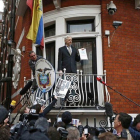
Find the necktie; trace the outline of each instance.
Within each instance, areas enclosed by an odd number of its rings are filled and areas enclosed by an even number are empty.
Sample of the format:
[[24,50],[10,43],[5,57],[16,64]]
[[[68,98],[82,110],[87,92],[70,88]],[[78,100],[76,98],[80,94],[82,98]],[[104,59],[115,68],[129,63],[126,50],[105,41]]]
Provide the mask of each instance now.
[[70,56],[72,52],[71,53],[71,49],[72,48],[68,47],[67,46]]

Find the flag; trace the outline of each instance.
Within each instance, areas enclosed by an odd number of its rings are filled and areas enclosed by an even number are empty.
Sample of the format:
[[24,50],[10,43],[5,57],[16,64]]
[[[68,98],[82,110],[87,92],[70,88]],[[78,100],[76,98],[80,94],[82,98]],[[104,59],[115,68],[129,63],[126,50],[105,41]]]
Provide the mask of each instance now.
[[32,22],[28,33],[26,37],[29,39],[33,41],[33,43],[38,44],[42,46],[44,46],[43,30],[43,13],[42,4],[42,0],[27,0],[27,4],[30,8],[32,13]]
[[[26,3],[29,7],[32,13],[33,7],[33,0],[27,0]],[[31,15],[32,15],[32,14],[31,13]]]

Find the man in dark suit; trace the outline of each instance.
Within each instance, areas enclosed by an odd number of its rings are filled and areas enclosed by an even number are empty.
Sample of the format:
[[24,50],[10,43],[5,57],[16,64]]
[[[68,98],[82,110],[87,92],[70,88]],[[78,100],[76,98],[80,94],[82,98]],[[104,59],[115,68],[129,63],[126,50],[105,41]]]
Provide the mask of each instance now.
[[[63,73],[65,67],[66,70],[66,73],[77,73],[77,69],[76,62],[80,61],[80,57],[78,53],[77,49],[72,46],[72,38],[69,36],[68,35],[65,39],[65,46],[64,46],[60,48],[59,47],[58,62],[58,69],[59,73]],[[69,95],[69,93],[68,91],[65,97],[61,102],[61,105],[64,105],[64,103],[67,99]],[[75,96],[75,91],[73,90],[72,89],[70,94],[74,96]],[[70,83],[73,84],[73,83],[74,82]]]
[[80,57],[77,51],[77,49],[72,46],[72,38],[69,36],[68,35],[65,39],[65,46],[64,46],[60,48],[59,47],[58,62],[58,70],[61,74],[64,68],[66,68],[66,73],[77,73],[77,71],[76,62],[80,61]]

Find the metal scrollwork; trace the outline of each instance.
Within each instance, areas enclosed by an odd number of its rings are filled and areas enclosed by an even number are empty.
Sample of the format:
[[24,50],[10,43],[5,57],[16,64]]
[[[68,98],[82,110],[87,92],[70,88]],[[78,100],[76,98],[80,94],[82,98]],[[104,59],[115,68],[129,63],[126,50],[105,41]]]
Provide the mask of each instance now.
[[107,127],[108,123],[107,120],[101,120],[99,123],[100,126],[104,128]]
[[77,81],[78,83],[78,79],[77,75],[70,74],[72,75],[64,75],[66,76],[66,80],[71,81],[71,85],[68,92],[69,92],[69,95],[67,101],[69,102],[69,106],[76,106],[76,104],[80,102],[80,96],[78,92],[77,93],[78,89],[78,85]]

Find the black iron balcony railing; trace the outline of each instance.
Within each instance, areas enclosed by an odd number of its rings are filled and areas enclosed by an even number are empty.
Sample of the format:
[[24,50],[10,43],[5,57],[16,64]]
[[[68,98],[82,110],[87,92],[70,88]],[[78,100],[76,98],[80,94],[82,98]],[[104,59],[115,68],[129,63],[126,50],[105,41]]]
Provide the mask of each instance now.
[[[106,87],[101,83],[96,80],[97,77],[101,77],[106,83],[106,75],[105,71],[103,75],[91,74],[83,74],[82,71],[77,70],[77,74],[69,73],[65,73],[65,69],[63,75],[60,76],[60,73],[56,73],[56,79],[61,78],[62,78],[65,80],[71,81],[71,85],[67,93],[66,100],[63,105],[65,107],[89,107],[87,108],[93,107],[100,106],[104,107],[104,102],[110,102],[110,96]],[[38,89],[33,92],[34,91],[30,91],[32,92],[28,101],[29,104],[32,105],[36,99],[36,97],[42,98],[42,99],[46,100],[51,96],[53,95],[54,89],[57,82],[57,79],[55,84],[53,88],[48,92],[44,94]],[[58,99],[58,101],[55,106],[57,108],[59,108],[61,105],[62,99]],[[46,104],[47,106],[49,101],[50,103],[52,99],[51,99],[46,102]],[[23,101],[24,104],[25,100],[26,102],[28,97],[24,97],[26,98]],[[27,81],[25,77],[25,82],[28,82],[28,79]],[[26,96],[25,94],[24,96]],[[105,98],[106,96],[106,100]]]

